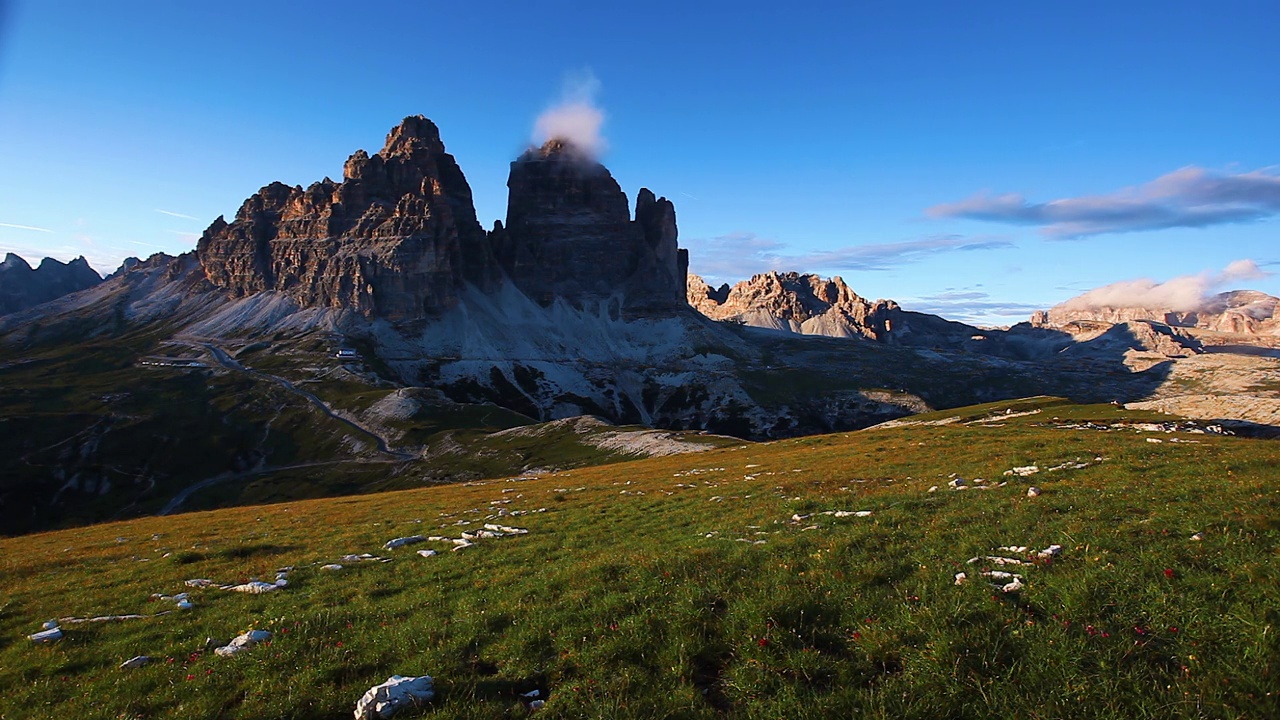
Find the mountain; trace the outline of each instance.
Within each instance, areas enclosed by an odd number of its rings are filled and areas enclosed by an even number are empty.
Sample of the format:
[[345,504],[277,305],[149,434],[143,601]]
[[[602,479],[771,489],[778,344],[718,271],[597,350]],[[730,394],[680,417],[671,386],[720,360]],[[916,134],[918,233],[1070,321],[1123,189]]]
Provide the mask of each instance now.
[[272,291],[304,307],[343,309],[396,322],[431,320],[458,305],[468,286],[490,294],[508,283],[544,307],[561,297],[577,305],[612,299],[622,308],[659,312],[683,309],[683,278],[688,256],[677,251],[674,206],[645,189],[638,196],[635,220],[631,219],[626,197],[608,170],[562,139],[528,151],[511,164],[507,223],[486,234],[477,221],[469,185],[431,120],[414,115],[392,129],[379,153],[356,152],[345,162],[342,182],[326,179],[305,188],[273,182],[245,201],[230,224],[220,217],[202,235],[196,252],[208,281],[238,299]]
[[1112,324],[1133,321],[1148,321],[1178,328],[1196,328],[1218,332],[1261,337],[1280,337],[1280,319],[1275,312],[1280,299],[1258,291],[1238,290],[1218,294],[1207,299],[1199,308],[1191,310],[1178,310],[1163,308],[1099,306],[1082,304],[1077,298],[1032,315],[1031,324],[1040,327],[1064,328],[1076,323],[1101,323]]
[[[632,205],[609,170],[570,143],[557,139],[523,153],[510,164],[506,221],[485,232],[476,217],[467,180],[428,119],[414,115],[392,129],[378,153],[350,155],[339,182],[326,179],[306,187],[270,183],[245,201],[231,221],[219,217],[206,229],[195,252],[128,263],[102,283],[50,303],[0,316],[0,526],[14,532],[173,510],[334,495],[573,467],[619,459],[619,442],[687,451],[705,433],[757,440],[860,428],[918,412],[1034,395],[1056,395],[1092,401],[1145,399],[1167,379],[1168,363],[1134,367],[1122,337],[1083,354],[1058,352],[1076,344],[1069,334],[1043,327],[996,333],[859,297],[841,281],[774,272],[717,292],[686,278],[689,257],[679,246],[674,204],[643,188]],[[661,429],[659,435],[602,429],[578,416]],[[742,322],[717,322],[689,307],[690,295],[702,310]],[[546,429],[506,430],[545,423]]]
[[35,270],[22,258],[9,252],[0,266],[0,315],[17,312],[96,285],[103,281],[100,275],[91,268],[82,256],[64,264],[46,256]]

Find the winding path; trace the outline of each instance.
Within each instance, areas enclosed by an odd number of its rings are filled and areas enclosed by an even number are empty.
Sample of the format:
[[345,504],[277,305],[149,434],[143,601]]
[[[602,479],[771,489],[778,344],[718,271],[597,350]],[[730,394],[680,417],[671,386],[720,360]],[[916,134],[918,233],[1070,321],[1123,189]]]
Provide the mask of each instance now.
[[401,460],[411,460],[416,458],[413,454],[391,449],[385,438],[379,435],[372,430],[334,412],[332,408],[316,395],[299,388],[291,382],[283,378],[246,367],[233,358],[221,348],[211,344],[204,343],[200,345],[208,350],[217,362],[225,368],[246,373],[276,383],[309,401],[329,417],[344,424],[375,441],[379,452],[389,455]]

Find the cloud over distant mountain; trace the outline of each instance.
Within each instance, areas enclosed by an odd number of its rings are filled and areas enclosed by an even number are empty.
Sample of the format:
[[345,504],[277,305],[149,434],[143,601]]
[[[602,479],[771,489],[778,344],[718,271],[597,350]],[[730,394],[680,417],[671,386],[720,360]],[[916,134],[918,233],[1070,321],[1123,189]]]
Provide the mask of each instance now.
[[1140,186],[1126,188],[1111,194],[1059,199],[1041,203],[1030,202],[1020,194],[979,194],[965,200],[933,206],[925,211],[928,216],[938,218],[963,218],[1039,227],[1046,236],[1057,239],[1075,239],[1099,234],[1145,231],[1179,227],[1200,228],[1214,225],[1257,221],[1280,214],[1280,176],[1265,169],[1236,174],[1224,174],[1191,166],[1164,175]]

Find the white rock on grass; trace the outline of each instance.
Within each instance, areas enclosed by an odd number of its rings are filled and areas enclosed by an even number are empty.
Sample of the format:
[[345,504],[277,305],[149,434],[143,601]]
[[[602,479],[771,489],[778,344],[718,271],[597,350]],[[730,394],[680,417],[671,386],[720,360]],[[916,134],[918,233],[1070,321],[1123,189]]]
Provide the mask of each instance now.
[[408,677],[393,675],[385,682],[371,688],[357,701],[354,712],[354,720],[383,720],[389,718],[402,708],[427,702],[435,697],[433,680],[430,676]]
[[271,633],[267,631],[259,630],[252,630],[241,634],[233,639],[226,646],[215,648],[215,655],[226,657],[232,656],[248,649],[261,642],[270,639]]
[[1032,486],[1027,489],[1026,494],[1028,498],[1034,498],[1039,496],[1043,493],[1040,488],[1036,486]]
[[420,535],[415,535],[406,537],[396,538],[387,542],[384,546],[384,549],[391,550],[410,544],[414,544],[427,541],[425,537]]
[[1037,473],[1041,470],[1038,466],[1032,465],[1024,466],[1015,467],[1009,470],[1004,471],[1004,476],[1015,476],[1026,477]]
[[1004,593],[1015,593],[1021,591],[1025,587],[1021,580],[1021,579],[1016,578],[1006,584],[1001,588]]
[[123,662],[119,667],[121,669],[134,669],[142,667],[150,663],[152,659],[148,656],[143,655],[139,655]]
[[1062,546],[1055,544],[1045,549],[1038,552],[1037,554],[1039,558],[1045,559],[1054,558],[1060,555],[1062,551]]
[[38,644],[49,643],[62,639],[63,635],[63,631],[58,627],[54,627],[49,629],[38,632],[28,636],[31,641]]
[[954,580],[954,585],[961,585],[967,582],[967,576],[965,572],[955,573]]
[[331,563],[320,566],[320,570],[331,571],[335,571],[342,570],[344,566],[340,564],[335,563]]
[[253,580],[252,581],[237,585],[228,586],[224,589],[236,592],[240,592],[250,594],[261,594],[278,590],[283,586],[278,583],[269,583]]
[[437,555],[437,551],[428,549],[416,551],[418,555],[425,558],[428,557],[432,557]]

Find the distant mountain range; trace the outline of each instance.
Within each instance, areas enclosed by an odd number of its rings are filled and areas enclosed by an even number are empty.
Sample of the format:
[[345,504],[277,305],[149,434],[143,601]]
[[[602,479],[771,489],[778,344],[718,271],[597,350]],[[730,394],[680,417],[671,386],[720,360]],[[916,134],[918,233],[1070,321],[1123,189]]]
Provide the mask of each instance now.
[[34,270],[23,258],[9,252],[0,266],[0,315],[11,313],[41,304],[65,295],[95,286],[102,281],[102,277],[90,267],[82,256],[64,264],[46,256]]

